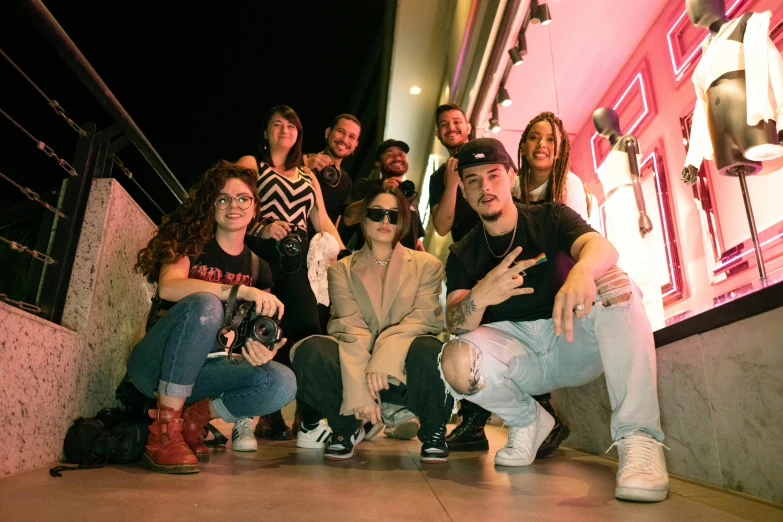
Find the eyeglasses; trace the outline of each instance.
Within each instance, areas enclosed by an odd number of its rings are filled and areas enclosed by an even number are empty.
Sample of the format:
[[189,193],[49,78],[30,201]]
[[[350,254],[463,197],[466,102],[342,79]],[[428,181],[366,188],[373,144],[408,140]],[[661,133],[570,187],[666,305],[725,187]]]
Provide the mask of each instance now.
[[231,202],[235,200],[238,208],[242,210],[245,210],[251,207],[253,201],[253,197],[247,196],[239,196],[235,197],[225,196],[220,196],[215,200],[215,205],[218,209],[223,210],[227,209],[231,206]]
[[389,223],[393,225],[397,224],[399,211],[395,209],[369,208],[365,211],[365,216],[373,222],[382,223],[387,215],[388,217]]

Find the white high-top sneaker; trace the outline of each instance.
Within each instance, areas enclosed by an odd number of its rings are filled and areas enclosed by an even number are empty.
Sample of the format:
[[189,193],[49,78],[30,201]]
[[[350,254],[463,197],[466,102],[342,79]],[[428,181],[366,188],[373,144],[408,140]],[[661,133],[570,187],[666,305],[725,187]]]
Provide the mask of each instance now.
[[494,461],[496,465],[505,466],[528,466],[534,461],[538,449],[551,431],[555,424],[555,419],[536,401],[536,419],[532,424],[524,428],[510,427],[508,441],[504,448],[497,452]]
[[638,501],[657,502],[666,499],[669,487],[669,479],[663,450],[666,446],[656,440],[646,433],[637,431],[613,443],[609,448],[618,447],[619,464],[616,479],[615,497],[619,499]]
[[324,449],[328,440],[332,433],[332,431],[325,419],[320,419],[316,427],[312,429],[308,430],[302,422],[300,429],[296,436],[296,446],[300,448],[317,449]]

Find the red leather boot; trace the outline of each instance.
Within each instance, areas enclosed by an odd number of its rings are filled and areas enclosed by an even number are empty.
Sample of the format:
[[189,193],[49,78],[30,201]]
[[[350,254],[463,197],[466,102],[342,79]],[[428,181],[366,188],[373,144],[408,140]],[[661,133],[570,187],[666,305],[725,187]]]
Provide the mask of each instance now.
[[171,408],[158,404],[158,409],[150,409],[147,414],[155,421],[149,427],[149,434],[145,451],[142,457],[143,464],[154,471],[159,472],[176,474],[195,473],[199,472],[198,460],[185,442],[182,433],[183,422],[181,418],[182,410],[177,411]]
[[211,419],[209,404],[210,399],[206,398],[184,408],[182,416],[183,422],[183,436],[185,441],[200,462],[208,462],[209,458],[209,451],[204,441],[207,431],[206,425]]

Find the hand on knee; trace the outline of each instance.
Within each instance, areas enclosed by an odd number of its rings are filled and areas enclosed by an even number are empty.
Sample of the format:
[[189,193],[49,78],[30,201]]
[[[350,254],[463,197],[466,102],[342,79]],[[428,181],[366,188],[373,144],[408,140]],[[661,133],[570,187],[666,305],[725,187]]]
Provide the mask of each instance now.
[[481,353],[474,345],[464,340],[457,339],[447,342],[443,349],[440,363],[444,378],[451,388],[460,395],[471,395],[486,388],[481,368]]
[[607,306],[628,302],[633,292],[633,288],[631,284],[631,280],[627,274],[617,266],[614,266],[605,274],[596,281],[597,292],[604,305]]

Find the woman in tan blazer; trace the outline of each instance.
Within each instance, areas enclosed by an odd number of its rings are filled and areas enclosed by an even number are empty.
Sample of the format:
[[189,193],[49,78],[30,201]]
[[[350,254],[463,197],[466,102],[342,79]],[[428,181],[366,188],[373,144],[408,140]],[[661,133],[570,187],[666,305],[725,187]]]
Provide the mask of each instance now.
[[384,186],[366,196],[361,213],[361,227],[366,243],[364,247],[330,267],[328,274],[329,293],[332,307],[327,336],[311,336],[297,344],[292,351],[292,362],[298,381],[297,400],[302,410],[302,429],[297,435],[299,447],[323,447],[326,431],[321,416],[325,415],[332,430],[331,443],[325,450],[325,459],[351,459],[355,447],[365,436],[364,423],[381,424],[381,402],[403,406],[418,416],[422,424],[417,436],[422,442],[421,458],[423,462],[446,462],[448,454],[445,438],[445,427],[454,402],[445,391],[438,369],[438,357],[442,344],[435,336],[441,333],[444,323],[439,297],[443,275],[443,264],[430,254],[405,248],[398,241],[408,229],[411,212],[406,197],[396,187]]

